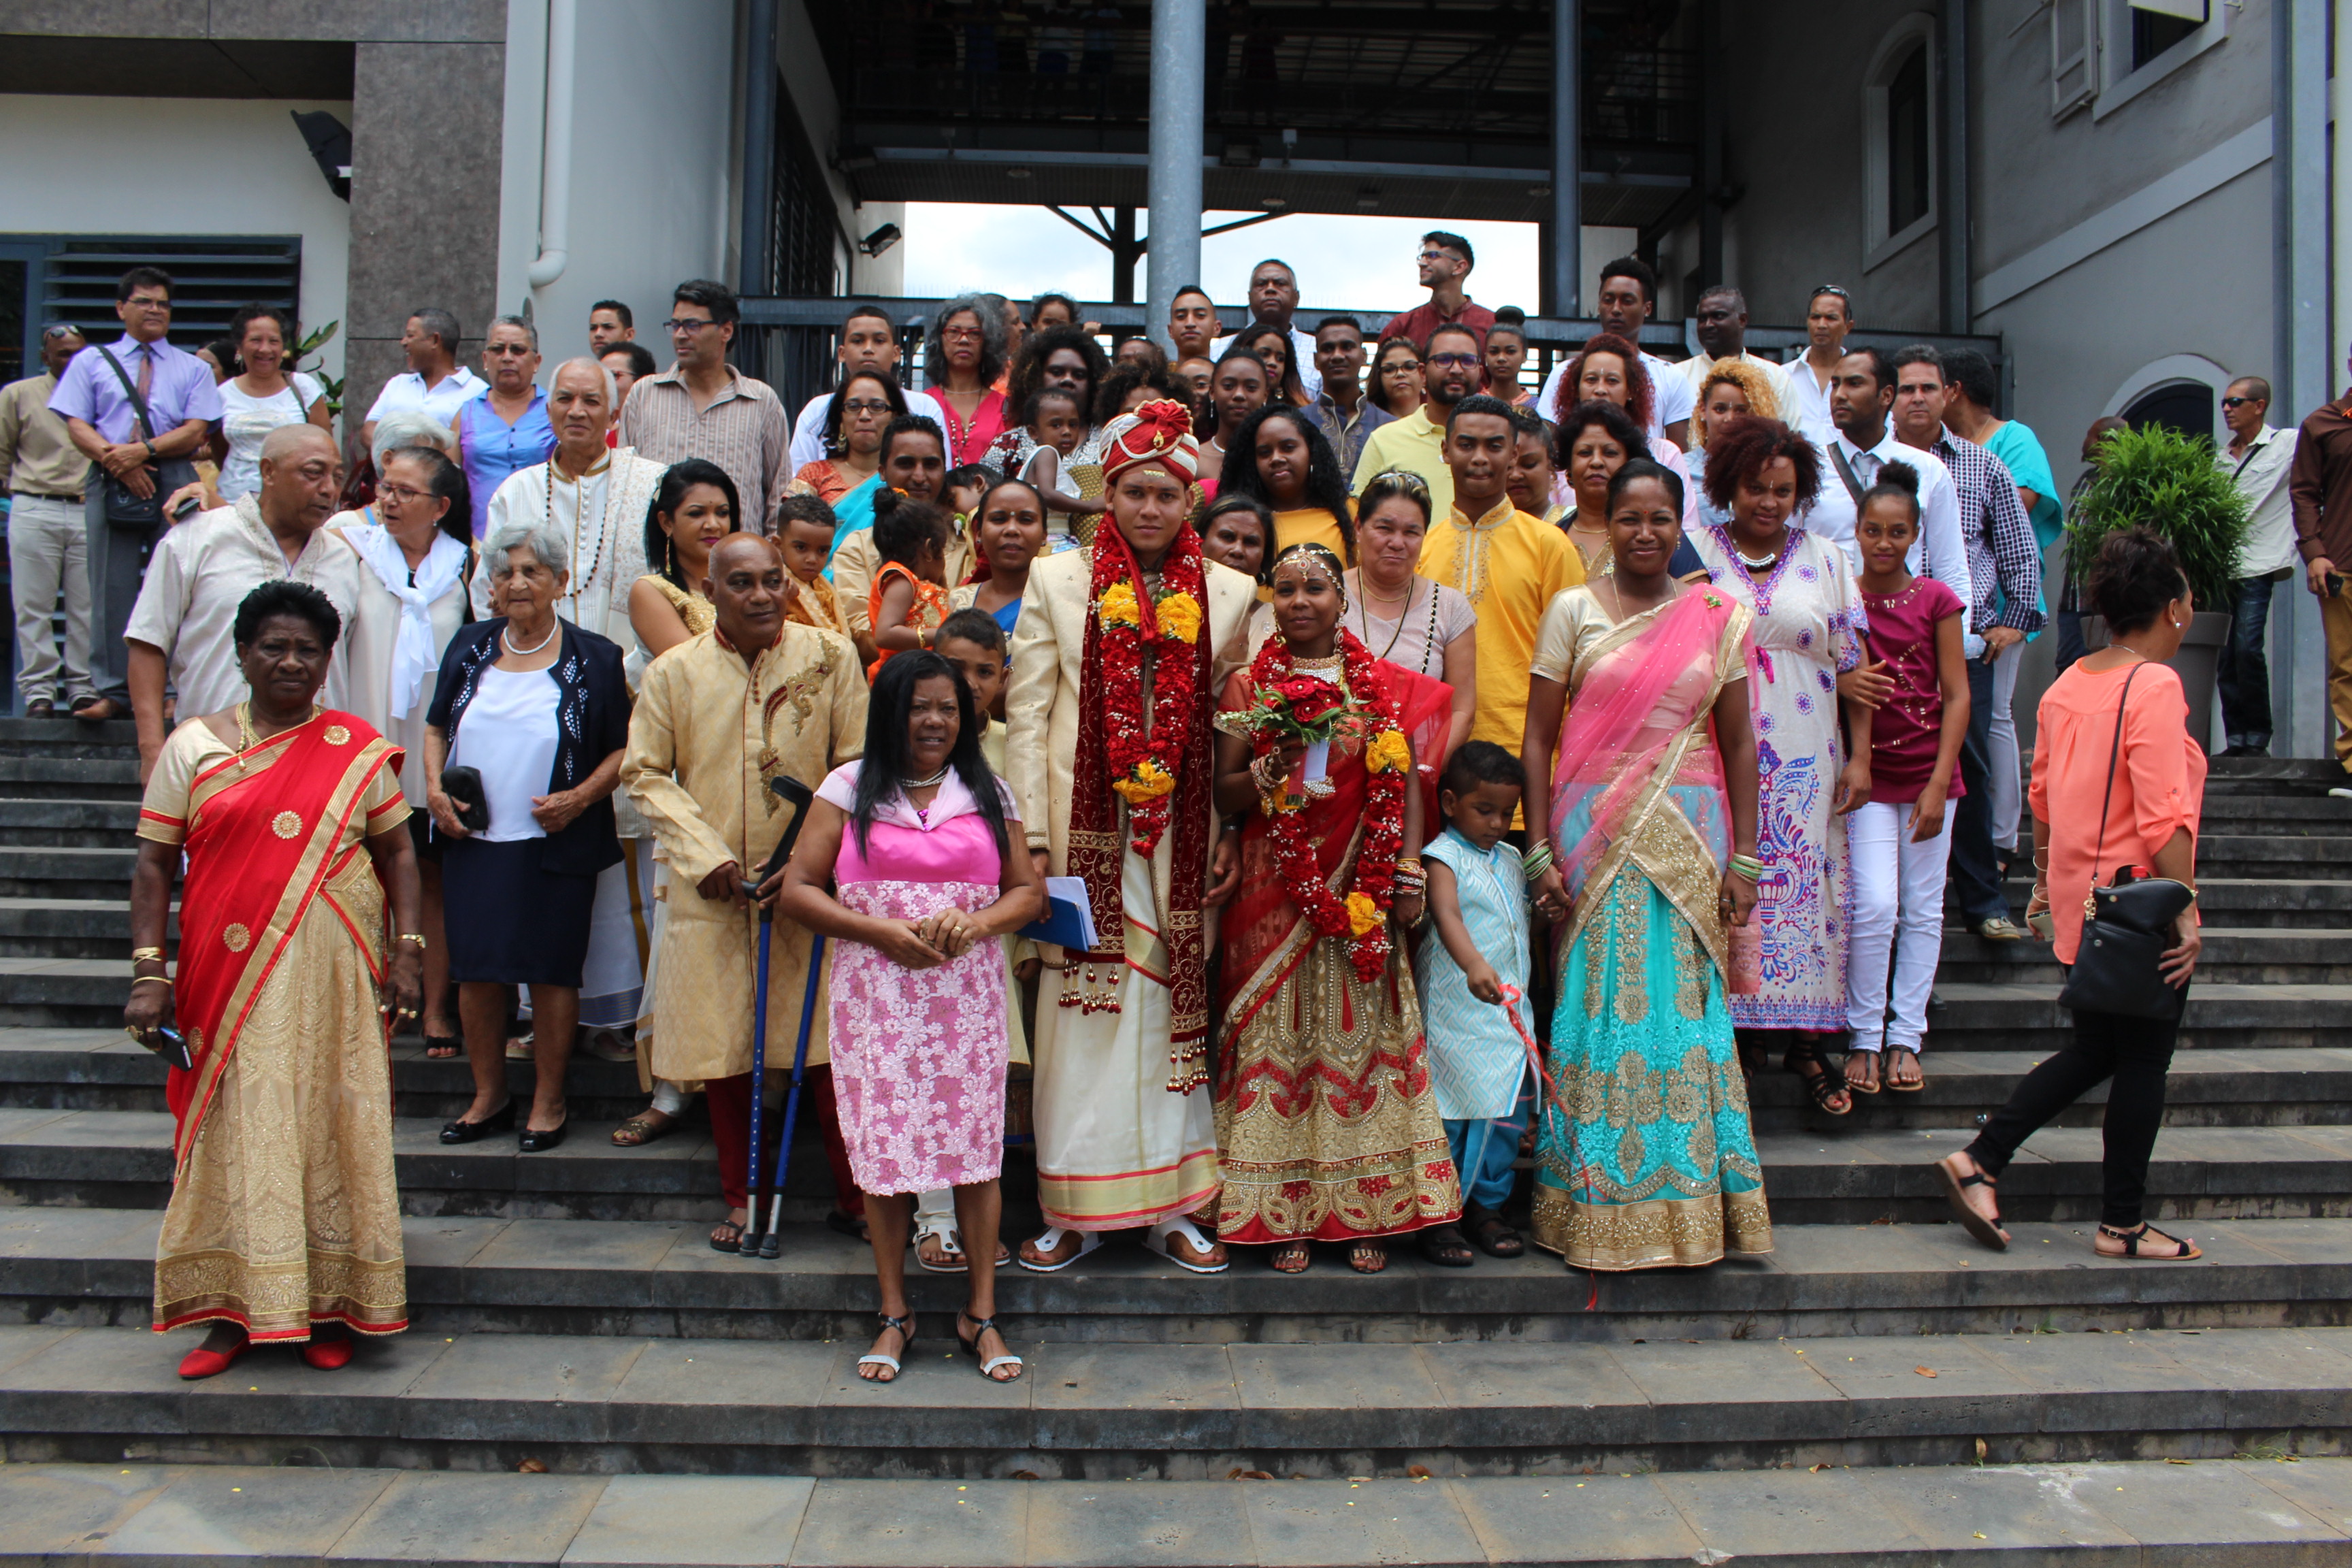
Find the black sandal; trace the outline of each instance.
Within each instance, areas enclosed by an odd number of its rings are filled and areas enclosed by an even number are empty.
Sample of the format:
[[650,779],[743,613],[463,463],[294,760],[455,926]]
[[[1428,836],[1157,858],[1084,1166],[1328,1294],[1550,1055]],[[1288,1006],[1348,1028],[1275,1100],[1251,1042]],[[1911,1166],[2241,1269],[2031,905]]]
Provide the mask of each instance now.
[[[2174,1253],[2145,1255],[2147,1260],[2187,1261],[2201,1258],[2201,1251],[2191,1239],[2175,1237],[2143,1221],[2135,1230],[2126,1231],[2101,1223],[2097,1227],[2099,1235],[2122,1243],[2125,1249],[2120,1257],[2129,1259],[2138,1259],[2144,1258],[2138,1247],[2143,1240],[2151,1237],[2172,1243],[2179,1250]],[[2099,1254],[2104,1257],[2116,1256],[2110,1254]]]
[[[1807,1043],[1790,1047],[1783,1058],[1783,1069],[1797,1074],[1807,1087],[1816,1109],[1828,1115],[1842,1117],[1851,1114],[1853,1108],[1852,1095],[1842,1075],[1832,1081],[1816,1046]],[[1846,1096],[1846,1104],[1840,1110],[1831,1102],[1840,1096]]]
[[837,1210],[828,1210],[824,1222],[829,1229],[864,1244],[869,1243],[870,1237],[866,1223],[863,1218],[849,1215]]
[[1524,1254],[1524,1242],[1521,1235],[1495,1211],[1474,1207],[1467,1216],[1470,1238],[1480,1248],[1494,1257],[1504,1258],[1518,1258]]
[[1457,1225],[1450,1224],[1421,1231],[1417,1240],[1418,1248],[1424,1258],[1434,1265],[1448,1268],[1468,1268],[1473,1266],[1475,1255]]
[[1997,1181],[1979,1168],[1965,1175],[1957,1174],[1946,1161],[1937,1161],[1935,1167],[1952,1212],[1974,1239],[1996,1250],[2006,1250],[2010,1240],[2000,1226],[1998,1214],[1989,1218],[1969,1203],[1964,1190],[1979,1184],[1997,1193]]
[[[960,1310],[955,1332],[959,1342],[972,1358],[980,1375],[992,1384],[1007,1384],[1019,1380],[1026,1365],[1022,1357],[1009,1353],[1000,1357],[984,1358],[977,1344],[981,1335],[992,1330],[1002,1333],[993,1316],[983,1320],[971,1318],[968,1312]],[[993,1375],[995,1370],[1008,1365],[1016,1369],[1013,1376],[1000,1379]],[[964,1337],[961,1325],[969,1321],[974,1329],[970,1339]]]
[[[740,1253],[741,1241],[748,1222],[737,1222],[729,1217],[717,1222],[709,1237],[709,1245],[713,1250],[723,1254],[735,1255]],[[732,1232],[722,1240],[720,1231]]]

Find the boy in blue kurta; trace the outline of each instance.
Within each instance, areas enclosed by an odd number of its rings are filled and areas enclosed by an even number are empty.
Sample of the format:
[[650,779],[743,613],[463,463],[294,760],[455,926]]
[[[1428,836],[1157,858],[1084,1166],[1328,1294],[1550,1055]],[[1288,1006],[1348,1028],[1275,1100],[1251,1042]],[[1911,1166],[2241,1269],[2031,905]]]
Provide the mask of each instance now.
[[[1517,1257],[1524,1251],[1523,1240],[1500,1215],[1513,1186],[1520,1139],[1531,1104],[1527,1051],[1502,1003],[1506,985],[1524,993],[1529,978],[1530,919],[1520,858],[1506,841],[1525,785],[1520,761],[1495,743],[1472,741],[1454,752],[1440,780],[1440,809],[1448,826],[1422,852],[1427,876],[1427,904],[1437,939],[1422,942],[1416,963],[1432,1082],[1461,1184],[1470,1237],[1494,1257]],[[1423,1232],[1422,1251],[1431,1261],[1448,1267],[1469,1267],[1474,1258],[1459,1226],[1447,1226]]]

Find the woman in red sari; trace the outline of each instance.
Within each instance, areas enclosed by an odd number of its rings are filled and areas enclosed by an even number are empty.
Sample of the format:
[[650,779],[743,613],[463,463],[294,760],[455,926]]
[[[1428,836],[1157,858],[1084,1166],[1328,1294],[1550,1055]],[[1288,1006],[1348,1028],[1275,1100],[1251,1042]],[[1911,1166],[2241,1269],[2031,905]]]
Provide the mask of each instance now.
[[[1311,1240],[1345,1241],[1357,1271],[1379,1273],[1388,1258],[1381,1238],[1457,1219],[1459,1189],[1427,1070],[1421,1013],[1409,964],[1400,960],[1393,934],[1421,916],[1423,794],[1417,783],[1412,731],[1444,737],[1451,689],[1376,659],[1341,624],[1343,565],[1326,546],[1302,542],[1281,554],[1273,570],[1275,636],[1228,684],[1218,724],[1217,809],[1244,815],[1242,889],[1224,915],[1215,1108],[1223,1182],[1218,1230],[1226,1243],[1274,1244],[1273,1267],[1295,1274],[1309,1266]],[[1312,746],[1264,722],[1270,699],[1305,723],[1340,708],[1348,716],[1332,740]]]
[[[131,1036],[174,1058],[174,1029],[191,1065],[171,1068],[166,1094],[175,1118],[174,1183],[159,1240],[153,1322],[157,1331],[210,1321],[210,1336],[180,1363],[184,1379],[224,1372],[254,1341],[299,1343],[309,1364],[328,1371],[351,1360],[351,1333],[390,1334],[406,1327],[404,1258],[393,1160],[386,1008],[404,1021],[420,1005],[420,887],[398,774],[403,754],[356,717],[314,705],[341,625],[335,608],[312,587],[280,580],[256,588],[240,605],[232,633],[251,697],[233,709],[184,721],[164,743],[142,805],[131,898],[133,980],[124,1018]],[[177,976],[167,975],[163,958],[173,873],[185,852]],[[388,957],[384,917],[387,892],[393,913]]]

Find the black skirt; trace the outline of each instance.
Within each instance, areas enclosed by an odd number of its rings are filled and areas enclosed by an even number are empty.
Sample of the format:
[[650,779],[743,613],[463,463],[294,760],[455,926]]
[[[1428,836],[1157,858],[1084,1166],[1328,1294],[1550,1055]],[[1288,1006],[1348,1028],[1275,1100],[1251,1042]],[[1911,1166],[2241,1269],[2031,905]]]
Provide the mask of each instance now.
[[453,982],[580,986],[590,936],[595,877],[548,872],[539,868],[544,839],[488,842],[474,838],[452,838],[436,834],[442,854],[445,928]]

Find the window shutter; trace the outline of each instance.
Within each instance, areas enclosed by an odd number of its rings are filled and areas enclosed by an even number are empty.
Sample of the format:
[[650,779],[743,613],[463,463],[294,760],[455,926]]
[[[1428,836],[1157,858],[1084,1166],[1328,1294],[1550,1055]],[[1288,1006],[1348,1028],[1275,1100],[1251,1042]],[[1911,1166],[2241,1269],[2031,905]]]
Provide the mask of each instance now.
[[2053,114],[2061,118],[2089,102],[2096,92],[2097,0],[2053,0],[2051,14]]

